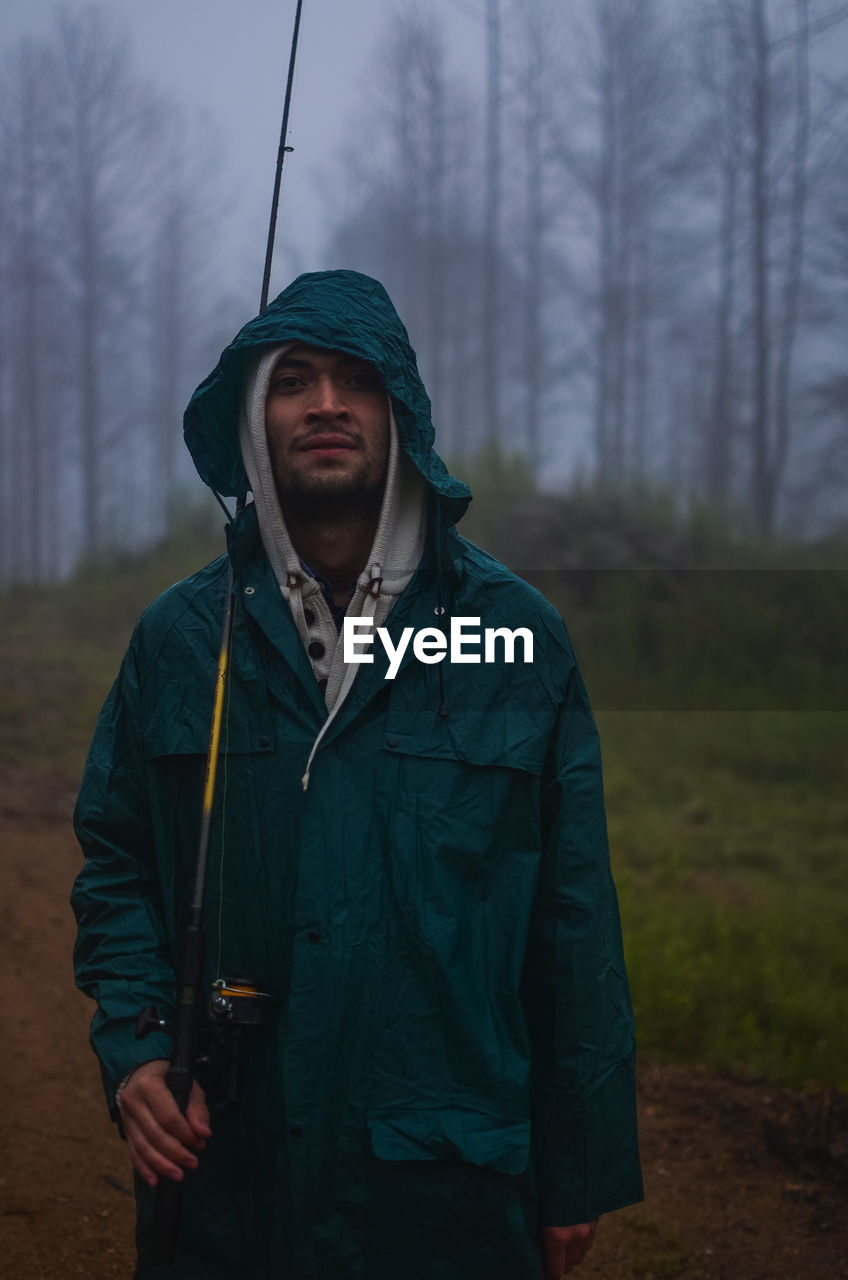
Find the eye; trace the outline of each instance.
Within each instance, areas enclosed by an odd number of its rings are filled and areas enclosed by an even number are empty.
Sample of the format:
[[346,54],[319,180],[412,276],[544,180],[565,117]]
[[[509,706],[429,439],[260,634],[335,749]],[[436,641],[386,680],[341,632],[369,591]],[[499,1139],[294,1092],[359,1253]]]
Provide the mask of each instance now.
[[281,372],[273,376],[271,383],[271,389],[278,391],[296,390],[303,385],[302,380],[296,374],[289,372]]
[[382,380],[379,374],[376,370],[366,370],[358,371],[350,376],[349,380],[349,384],[359,389],[368,390],[378,390],[382,389]]

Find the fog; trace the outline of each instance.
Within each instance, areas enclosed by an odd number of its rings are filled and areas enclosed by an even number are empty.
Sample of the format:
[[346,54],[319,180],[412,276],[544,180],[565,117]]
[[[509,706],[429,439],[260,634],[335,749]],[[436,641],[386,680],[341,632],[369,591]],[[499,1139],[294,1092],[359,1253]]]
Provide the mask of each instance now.
[[[101,7],[123,24],[137,68],[152,85],[201,118],[219,141],[220,159],[233,208],[220,227],[221,249],[216,268],[238,279],[253,271],[257,303],[295,10],[295,0],[252,0],[243,9],[223,0],[153,0],[141,5],[126,0],[110,0]],[[385,22],[405,6],[390,0],[304,0],[288,142],[296,149],[287,162],[274,282],[281,289],[294,271],[323,268],[324,242],[343,197],[328,206],[317,189],[319,175],[334,165],[372,77],[368,60]],[[480,81],[483,59],[481,24],[473,2],[441,0],[429,6],[445,29],[452,48],[452,62],[464,75]],[[23,37],[46,37],[58,12],[76,13],[91,6],[77,0],[62,6],[51,0],[6,0],[2,29],[2,48],[7,54]]]
[[[845,536],[848,469],[845,348],[848,295],[848,96],[839,69],[848,50],[848,6],[807,0],[573,0],[445,0],[427,5],[305,0],[272,292],[303,270],[345,265],[374,274],[385,282],[410,330],[432,398],[439,446],[459,470],[514,466],[542,494],[573,489],[656,495],[683,515],[697,509],[727,528],[765,541]],[[49,581],[69,574],[83,559],[146,545],[162,536],[197,488],[180,437],[181,409],[226,342],[256,310],[295,4],[258,1],[237,11],[215,0],[152,1],[143,7],[113,0],[109,5],[7,5],[3,30],[0,250],[0,581]]]

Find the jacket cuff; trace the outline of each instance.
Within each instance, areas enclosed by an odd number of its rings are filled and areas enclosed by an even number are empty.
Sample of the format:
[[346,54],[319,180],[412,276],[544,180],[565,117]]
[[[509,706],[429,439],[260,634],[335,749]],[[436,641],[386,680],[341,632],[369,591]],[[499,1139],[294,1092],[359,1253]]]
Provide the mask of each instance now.
[[633,1064],[627,1063],[611,1073],[580,1106],[540,1086],[533,1138],[533,1155],[537,1187],[538,1221],[541,1226],[569,1226],[593,1221],[601,1215],[638,1202],[644,1198],[638,1147],[635,1094],[629,1081]]
[[102,1081],[111,1120],[119,1122],[120,1114],[116,1098],[118,1091],[137,1067],[146,1062],[158,1059],[171,1059],[172,1043],[170,1035],[163,1031],[151,1032],[142,1039],[135,1039],[133,1029],[131,1041],[122,1037],[120,1043],[116,1043],[117,1035],[110,1036],[108,1044],[104,1043],[106,1039],[104,1028],[98,1037],[92,1036],[92,1044],[99,1059]]

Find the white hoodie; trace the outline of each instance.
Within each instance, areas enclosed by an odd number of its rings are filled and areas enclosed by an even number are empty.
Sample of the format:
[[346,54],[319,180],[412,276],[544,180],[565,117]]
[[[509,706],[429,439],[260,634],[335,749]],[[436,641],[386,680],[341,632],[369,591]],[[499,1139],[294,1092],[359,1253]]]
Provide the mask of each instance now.
[[[311,750],[303,782],[306,790],[311,762],[322,739],[353,684],[359,665],[343,661],[343,641],[318,581],[307,574],[291,541],[279,503],[266,439],[265,404],[272,371],[281,355],[296,343],[288,343],[264,350],[246,380],[240,423],[240,441],[243,460],[254,497],[260,533],[266,554],[311,662],[317,681],[327,681],[324,695],[329,714]],[[396,424],[389,399],[390,441],[386,482],[379,519],[372,547],[345,615],[373,618],[375,627],[382,625],[398,597],[408,584],[421,558],[426,534],[426,482],[400,447]],[[320,641],[320,657],[308,652],[314,641]],[[305,610],[309,609],[315,621],[307,623]]]

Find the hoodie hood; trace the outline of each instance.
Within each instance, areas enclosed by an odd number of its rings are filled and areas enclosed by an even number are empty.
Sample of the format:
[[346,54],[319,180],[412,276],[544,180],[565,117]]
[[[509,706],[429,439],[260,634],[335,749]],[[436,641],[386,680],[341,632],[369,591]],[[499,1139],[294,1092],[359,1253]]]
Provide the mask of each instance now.
[[430,401],[422,383],[407,332],[382,284],[369,277],[347,269],[302,274],[258,316],[247,324],[224,351],[215,369],[194,392],[184,416],[184,438],[201,479],[221,496],[244,496],[250,487],[242,459],[239,440],[239,421],[245,380],[261,349],[295,341],[342,351],[372,363],[379,371],[391,400],[400,447],[438,497],[442,524],[452,525],[464,514],[471,496],[467,485],[451,476],[435,450]]
[[[240,427],[241,452],[254,498],[260,535],[272,570],[287,603],[330,710],[343,699],[352,684],[358,665],[344,662],[344,643],[318,581],[305,571],[303,562],[292,542],[277,495],[265,429],[265,404],[272,371],[279,357],[291,347],[287,344],[264,349],[246,381]],[[426,529],[426,482],[401,449],[389,397],[389,445],[384,490],[374,539],[346,611],[348,616],[371,618],[373,626],[382,626],[394,604],[411,579],[423,552]]]

